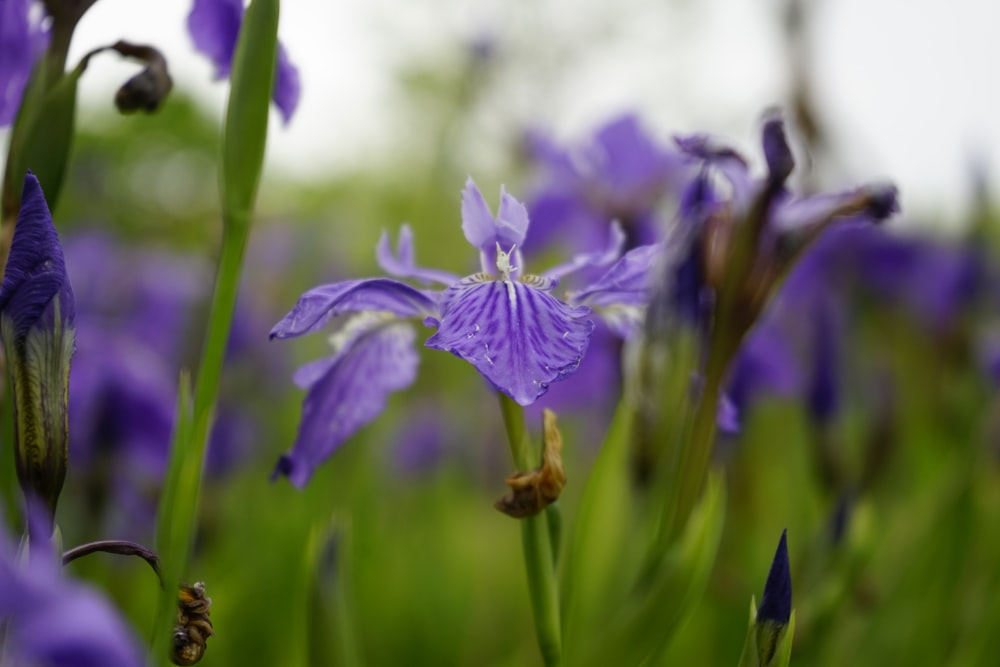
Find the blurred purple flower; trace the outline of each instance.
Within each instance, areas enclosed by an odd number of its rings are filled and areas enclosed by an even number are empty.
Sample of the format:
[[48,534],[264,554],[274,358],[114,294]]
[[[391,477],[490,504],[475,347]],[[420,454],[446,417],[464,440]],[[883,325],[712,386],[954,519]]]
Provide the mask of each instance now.
[[[204,304],[211,276],[207,266],[191,257],[125,246],[105,235],[89,234],[67,240],[67,262],[74,277],[79,309],[77,352],[70,384],[71,457],[90,504],[87,513],[121,523],[112,528],[119,533],[144,524],[152,508],[166,467],[176,405],[179,370],[192,362],[196,355],[199,308]],[[245,459],[259,439],[251,403],[235,399],[226,386],[211,434],[206,463],[209,474],[223,474]],[[253,310],[253,304],[241,299],[234,317],[236,325],[227,350],[230,359],[229,376],[243,372],[242,382],[257,382],[256,368],[273,361],[275,349],[261,350],[266,326]],[[254,368],[245,369],[250,359]]]
[[542,170],[528,205],[532,226],[530,244],[535,253],[557,242],[562,245],[569,243],[577,250],[587,250],[602,246],[611,222],[618,219],[626,234],[626,249],[652,243],[660,238],[662,231],[657,209],[667,195],[678,192],[688,171],[680,154],[657,145],[647,133],[636,116],[629,114],[613,119],[597,130],[588,142],[570,149],[562,149],[541,134],[531,134],[528,138],[528,151]]
[[[210,59],[216,68],[215,77],[221,79],[229,76],[245,9],[243,0],[195,0],[187,24],[196,49]],[[279,43],[278,47],[275,79],[272,100],[278,108],[285,124],[289,122],[299,103],[301,86],[298,69],[292,64],[283,45]]]
[[139,667],[144,664],[144,656],[131,628],[105,598],[93,589],[64,577],[59,566],[59,555],[48,549],[45,541],[33,539],[27,557],[19,557],[11,539],[0,528],[0,626],[4,627],[4,657],[9,664],[55,667]]
[[49,32],[44,20],[46,16],[42,3],[35,0],[3,0],[0,4],[0,127],[10,125],[15,119],[25,87],[35,63],[48,47]]
[[728,393],[743,411],[756,396],[767,393],[785,397],[801,396],[811,417],[819,423],[828,422],[838,411],[849,358],[849,337],[862,310],[871,308],[909,318],[917,326],[909,330],[915,335],[940,336],[948,327],[959,326],[979,295],[990,287],[987,267],[974,249],[905,236],[855,220],[827,229],[794,266],[754,328],[747,337],[731,368]]
[[687,244],[677,271],[668,280],[667,300],[686,320],[691,320],[707,334],[712,323],[726,319],[727,332],[715,338],[726,347],[721,352],[729,369],[727,394],[738,411],[744,411],[755,396],[766,389],[782,395],[794,392],[807,395],[810,408],[817,419],[827,419],[837,408],[835,333],[841,318],[836,301],[826,295],[839,284],[828,268],[830,250],[814,248],[834,231],[846,227],[866,229],[897,211],[896,189],[890,185],[870,185],[835,193],[806,196],[793,194],[784,184],[795,166],[780,117],[772,114],[763,124],[762,141],[767,170],[763,176],[753,176],[746,160],[734,150],[703,135],[676,138],[677,144],[701,169],[682,195],[677,227]]
[[[462,195],[462,228],[467,240],[479,250],[482,272],[465,277],[416,266],[411,230],[403,226],[395,254],[384,234],[376,251],[380,265],[389,274],[426,284],[443,283],[445,290],[418,289],[397,280],[382,278],[355,280],[320,286],[304,294],[290,313],[272,328],[271,338],[295,337],[318,330],[335,316],[349,316],[332,340],[335,356],[304,366],[296,375],[296,383],[308,390],[298,436],[291,452],[281,458],[276,470],[300,487],[307,482],[317,464],[331,455],[344,441],[383,410],[388,395],[414,382],[418,359],[412,347],[416,332],[403,318],[420,318],[437,329],[424,346],[450,352],[472,364],[492,386],[525,407],[547,392],[549,386],[575,373],[585,355],[593,328],[591,305],[624,335],[634,331],[649,295],[648,269],[658,247],[638,247],[616,261],[623,240],[617,234],[608,248],[581,256],[540,276],[523,273],[520,246],[527,234],[529,222],[525,207],[502,189],[498,212],[494,217],[471,177]],[[585,266],[609,266],[605,276],[594,285],[560,300],[550,294],[560,278]]]

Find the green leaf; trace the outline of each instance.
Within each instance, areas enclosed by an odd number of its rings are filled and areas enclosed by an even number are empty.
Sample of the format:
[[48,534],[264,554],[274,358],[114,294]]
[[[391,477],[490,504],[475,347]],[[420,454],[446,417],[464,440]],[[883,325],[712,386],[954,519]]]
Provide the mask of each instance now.
[[[789,667],[795,626],[795,613],[793,609],[788,625],[778,626],[774,622],[757,623],[755,600],[751,598],[750,617],[747,635],[738,667]],[[761,654],[761,647],[765,644],[771,644],[771,637],[776,634],[777,638],[773,640],[776,649],[769,660]]]
[[632,410],[623,402],[619,407],[599,454],[590,472],[579,506],[568,551],[565,555],[562,608],[563,612],[564,642],[568,664],[575,664],[593,638],[592,633],[605,622],[614,610],[619,608],[628,593],[629,572],[627,566],[630,537],[630,517],[633,510],[629,485],[629,444],[634,420]]
[[704,593],[717,553],[723,528],[725,511],[725,485],[721,474],[713,471],[707,478],[704,493],[676,542],[665,552],[652,570],[632,587],[632,594],[628,603],[612,609],[609,620],[602,628],[594,629],[589,649],[584,652],[582,664],[593,665],[619,664],[624,665],[660,664],[675,635],[694,611]]
[[275,78],[277,47],[277,29],[280,0],[253,0],[246,12],[235,52],[231,74],[231,89],[221,150],[220,187],[224,217],[227,227],[247,227],[254,204],[264,159],[270,101]]
[[32,170],[40,182],[50,209],[54,211],[65,173],[74,133],[77,87],[83,68],[79,67],[63,76],[48,90],[40,90],[42,83],[38,78],[44,67],[38,66],[33,77],[13,129],[4,183],[3,204],[4,216],[15,215],[19,207],[23,179],[28,169]]

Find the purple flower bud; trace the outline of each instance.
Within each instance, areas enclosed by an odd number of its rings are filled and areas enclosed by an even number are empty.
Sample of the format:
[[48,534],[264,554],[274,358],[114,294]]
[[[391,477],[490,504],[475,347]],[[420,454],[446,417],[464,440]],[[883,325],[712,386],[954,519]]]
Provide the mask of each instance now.
[[794,159],[786,138],[783,119],[777,115],[773,115],[765,121],[762,134],[763,149],[768,168],[768,177],[773,185],[783,184],[794,168]]
[[790,619],[792,604],[792,592],[790,572],[785,530],[782,534],[767,578],[761,603],[757,611],[757,622],[771,621],[780,625],[787,625]]
[[66,472],[68,436],[67,400],[70,364],[75,342],[75,302],[66,271],[61,247],[38,180],[30,171],[25,179],[21,206],[0,291],[0,330],[12,379],[15,413],[15,455],[18,477],[29,503],[40,501],[46,505],[46,516],[52,521]]

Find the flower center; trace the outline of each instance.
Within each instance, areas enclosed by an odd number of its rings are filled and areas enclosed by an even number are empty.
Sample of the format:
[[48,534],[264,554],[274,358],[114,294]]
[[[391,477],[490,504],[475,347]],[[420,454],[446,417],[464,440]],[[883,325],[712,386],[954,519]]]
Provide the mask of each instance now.
[[501,275],[501,280],[510,280],[510,273],[519,269],[511,265],[510,257],[514,252],[516,245],[512,245],[510,250],[506,252],[503,251],[498,241],[496,244],[497,252],[496,265]]

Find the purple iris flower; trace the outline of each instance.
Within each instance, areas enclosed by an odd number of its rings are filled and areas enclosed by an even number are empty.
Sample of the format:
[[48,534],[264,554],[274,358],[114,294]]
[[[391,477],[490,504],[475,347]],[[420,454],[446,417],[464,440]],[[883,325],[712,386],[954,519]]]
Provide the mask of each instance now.
[[580,250],[601,247],[612,220],[618,220],[627,234],[626,248],[653,243],[660,238],[663,229],[657,210],[669,194],[678,192],[689,171],[682,156],[657,144],[648,134],[635,115],[627,114],[611,120],[596,131],[591,139],[580,146],[564,150],[539,133],[528,136],[528,150],[542,168],[538,184],[528,206],[532,222],[530,242],[533,250],[537,251],[557,242],[564,245],[567,241]]
[[[520,247],[528,233],[529,221],[525,206],[502,189],[498,212],[494,217],[471,177],[462,194],[462,228],[466,238],[479,252],[482,271],[464,278],[442,271],[418,267],[415,263],[412,232],[404,226],[394,254],[384,234],[376,251],[380,265],[388,274],[422,283],[422,289],[391,278],[360,279],[321,286],[304,293],[290,313],[272,328],[271,338],[289,338],[316,331],[337,316],[342,327],[331,337],[335,355],[300,368],[294,380],[307,391],[298,437],[291,452],[280,459],[276,471],[300,487],[307,482],[315,467],[356,431],[379,415],[389,394],[411,385],[419,362],[413,344],[417,333],[407,318],[419,318],[437,329],[424,346],[449,352],[471,363],[493,387],[523,406],[530,405],[556,383],[577,372],[595,326],[591,316],[596,311],[625,336],[637,331],[649,293],[648,272],[660,246],[641,246],[618,258],[624,238],[618,232],[606,249],[576,256],[572,261],[538,276],[524,272]],[[594,284],[561,300],[551,294],[561,278],[583,267],[609,266],[604,276]],[[444,286],[443,290],[426,288],[433,283]]]
[[[221,79],[229,76],[245,9],[243,0],[195,0],[188,18],[188,29],[194,42],[195,48],[210,59],[216,68],[215,77]],[[272,99],[279,110],[285,124],[289,122],[299,103],[301,87],[298,69],[291,62],[283,45],[278,43],[277,64]]]
[[44,24],[45,12],[42,3],[35,0],[3,0],[0,4],[0,128],[11,124],[16,116],[25,87],[35,63],[48,46],[49,38],[48,27]]
[[0,528],[0,626],[4,626],[3,645],[5,664],[34,665],[49,667],[138,667],[144,664],[144,657],[132,629],[105,597],[89,587],[65,577],[59,566],[59,555],[46,548],[48,544],[43,540],[32,540],[27,558],[19,557],[14,542]]

